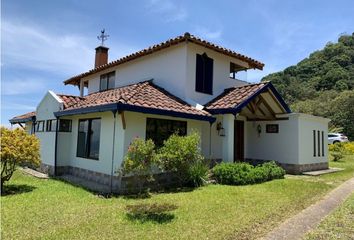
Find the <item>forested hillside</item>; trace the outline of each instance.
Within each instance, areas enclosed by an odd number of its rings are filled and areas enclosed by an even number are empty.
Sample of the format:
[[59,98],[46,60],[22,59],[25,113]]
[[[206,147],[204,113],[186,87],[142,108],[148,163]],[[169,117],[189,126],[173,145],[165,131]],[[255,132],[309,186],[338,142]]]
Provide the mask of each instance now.
[[340,36],[337,43],[329,43],[321,50],[313,52],[308,58],[306,58],[294,66],[290,66],[283,71],[271,74],[263,78],[262,81],[271,81],[283,96],[294,112],[299,112],[312,114],[325,117],[332,119],[331,126],[342,128],[342,132],[346,134],[354,141],[354,33],[351,35],[344,35]]

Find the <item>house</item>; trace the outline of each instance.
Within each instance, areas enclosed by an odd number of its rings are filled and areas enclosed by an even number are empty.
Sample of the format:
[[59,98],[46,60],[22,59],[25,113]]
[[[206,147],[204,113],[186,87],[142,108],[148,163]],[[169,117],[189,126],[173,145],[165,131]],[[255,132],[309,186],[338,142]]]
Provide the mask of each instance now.
[[264,64],[254,59],[185,33],[185,34],[108,63],[108,48],[103,46],[96,47],[95,68],[64,81],[65,85],[74,85],[80,88],[80,96],[63,95],[48,91],[36,108],[36,111],[12,118],[10,122],[14,124],[25,124],[25,130],[39,137],[41,144],[42,171],[55,175],[70,174],[111,186],[118,191],[124,189],[124,179],[115,173],[120,167],[129,145],[135,137],[154,140],[158,146],[173,133],[178,130],[180,134],[189,134],[192,130],[201,134],[201,152],[207,158],[228,162],[241,161],[256,161],[275,160],[291,173],[297,173],[328,168],[327,135],[328,119],[292,112],[270,81],[253,84],[238,80],[239,73],[253,69],[263,70]]

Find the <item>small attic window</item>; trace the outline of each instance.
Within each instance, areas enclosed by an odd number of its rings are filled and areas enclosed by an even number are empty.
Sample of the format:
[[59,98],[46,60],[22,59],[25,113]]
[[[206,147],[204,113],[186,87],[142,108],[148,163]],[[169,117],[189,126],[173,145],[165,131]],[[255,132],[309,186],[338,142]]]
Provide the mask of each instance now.
[[107,73],[100,76],[100,91],[104,91],[106,90],[113,89],[115,86],[115,72],[113,71],[114,72]]
[[237,76],[236,76],[238,72],[244,70],[245,70],[246,72],[247,68],[243,67],[232,62],[230,62],[230,72],[229,77],[233,79],[237,79]]

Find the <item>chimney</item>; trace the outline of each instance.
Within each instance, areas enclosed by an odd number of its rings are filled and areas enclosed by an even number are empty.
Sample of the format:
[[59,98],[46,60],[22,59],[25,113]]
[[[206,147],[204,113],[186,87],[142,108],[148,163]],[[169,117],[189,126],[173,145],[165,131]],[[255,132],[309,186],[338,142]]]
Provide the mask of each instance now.
[[108,63],[108,52],[109,48],[102,46],[98,46],[100,47],[95,48],[96,52],[95,59],[95,68],[96,68]]

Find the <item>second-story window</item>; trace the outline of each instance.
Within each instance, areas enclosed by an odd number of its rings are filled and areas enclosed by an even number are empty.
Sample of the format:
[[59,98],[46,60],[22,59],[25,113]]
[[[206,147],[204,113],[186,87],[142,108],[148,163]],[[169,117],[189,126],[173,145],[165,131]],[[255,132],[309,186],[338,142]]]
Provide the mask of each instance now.
[[109,89],[113,89],[115,86],[115,72],[109,72],[111,73],[104,74],[100,76],[100,91],[104,91]]
[[203,55],[197,54],[196,57],[196,82],[195,91],[208,94],[212,94],[213,86],[213,59],[208,57],[206,53],[202,54]]
[[237,73],[243,70],[245,70],[247,69],[243,67],[236,64],[232,62],[230,62],[230,78],[235,79],[240,79],[237,77]]

